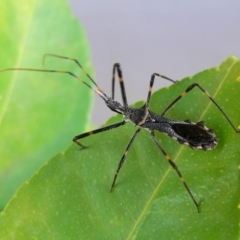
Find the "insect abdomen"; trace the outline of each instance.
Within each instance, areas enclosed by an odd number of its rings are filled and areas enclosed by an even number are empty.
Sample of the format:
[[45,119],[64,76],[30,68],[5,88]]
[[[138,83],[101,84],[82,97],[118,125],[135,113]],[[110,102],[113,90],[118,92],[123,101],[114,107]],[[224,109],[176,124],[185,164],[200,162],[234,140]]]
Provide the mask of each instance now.
[[217,140],[215,135],[213,131],[205,126],[203,122],[193,123],[188,121],[186,125],[186,122],[180,123],[173,123],[171,127],[172,127],[173,132],[171,133],[171,137],[175,137],[176,139],[179,143],[187,145],[193,149],[198,149],[209,150],[215,148],[217,144]]

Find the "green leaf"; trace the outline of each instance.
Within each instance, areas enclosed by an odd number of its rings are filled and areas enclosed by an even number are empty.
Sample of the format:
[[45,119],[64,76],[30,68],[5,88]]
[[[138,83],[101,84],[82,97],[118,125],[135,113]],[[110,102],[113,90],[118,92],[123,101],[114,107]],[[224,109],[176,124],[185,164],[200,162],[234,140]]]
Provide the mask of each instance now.
[[[30,178],[45,161],[57,153],[65,150],[74,136],[84,131],[89,120],[89,112],[92,96],[92,92],[84,87],[75,79],[65,74],[40,73],[25,71],[9,71],[0,73],[0,154],[1,158],[0,167],[0,210],[5,205],[21,183]],[[77,58],[86,68],[88,72],[93,73],[89,61],[89,48],[84,31],[72,14],[65,0],[41,1],[11,1],[5,0],[0,2],[0,44],[1,48],[0,61],[0,70],[11,67],[21,67],[66,70],[73,71],[81,77],[80,69],[73,62],[54,58],[47,58],[43,67],[42,63],[43,54],[52,53]]]
[[[89,147],[81,151],[75,144],[48,162],[27,182],[22,186],[3,212],[0,221],[0,239],[30,239],[36,237],[40,239],[235,239],[239,238],[239,181],[240,137],[232,128],[221,113],[200,90],[195,89],[190,92],[167,113],[167,117],[181,120],[190,119],[196,122],[204,119],[207,126],[214,129],[219,141],[218,146],[214,150],[205,152],[191,149],[174,141],[161,133],[156,133],[161,145],[178,166],[195,197],[201,204],[201,213],[199,213],[175,172],[155,145],[147,131],[141,131],[128,154],[127,159],[119,175],[113,193],[109,193],[111,183],[118,163],[134,131],[135,127],[131,124],[83,139],[82,143]],[[162,89],[153,94],[151,101],[151,110],[159,114],[163,111],[165,107],[184,91],[188,86],[195,82],[201,84],[217,101],[232,120],[237,127],[240,123],[240,107],[239,103],[240,81],[240,60],[230,56],[219,68],[214,68],[201,72],[190,78],[186,78],[168,88]],[[106,125],[122,120],[121,115],[110,118]],[[140,102],[136,106],[141,106],[144,102]]]

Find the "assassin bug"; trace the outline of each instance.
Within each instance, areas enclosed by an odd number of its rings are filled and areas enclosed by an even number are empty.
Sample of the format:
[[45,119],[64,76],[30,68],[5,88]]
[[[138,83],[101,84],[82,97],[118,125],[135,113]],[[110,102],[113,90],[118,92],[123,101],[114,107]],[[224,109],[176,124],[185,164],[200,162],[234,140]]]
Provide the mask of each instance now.
[[[202,121],[195,123],[189,120],[183,121],[168,119],[164,117],[168,110],[194,88],[196,87],[204,93],[220,111],[235,131],[237,134],[240,131],[235,127],[230,119],[219,105],[209,94],[204,88],[197,83],[192,84],[169,104],[162,113],[160,116],[149,110],[152,88],[156,77],[159,77],[169,81],[175,84],[177,82],[163,75],[156,73],[152,74],[149,87],[147,99],[144,105],[139,108],[133,108],[128,105],[122,73],[119,63],[114,64],[113,68],[112,85],[112,97],[107,96],[100,88],[90,75],[86,72],[80,63],[75,59],[53,54],[46,54],[43,59],[44,62],[45,57],[55,57],[67,60],[74,61],[82,70],[87,77],[96,86],[91,86],[84,80],[77,76],[73,73],[68,71],[25,68],[10,68],[1,70],[0,72],[15,70],[19,70],[45,72],[68,74],[77,79],[100,96],[110,110],[123,115],[123,121],[75,136],[73,140],[76,144],[82,148],[86,148],[79,140],[89,136],[95,134],[110,130],[121,126],[130,120],[137,128],[126,148],[124,153],[121,158],[114,176],[110,191],[112,191],[121,168],[125,161],[127,155],[136,137],[141,130],[144,129],[149,131],[152,138],[158,148],[162,153],[173,169],[175,170],[191,198],[197,208],[198,212],[200,212],[200,205],[196,200],[176,164],[171,159],[161,146],[159,142],[155,136],[154,131],[159,131],[164,133],[178,142],[187,146],[193,149],[209,150],[215,148],[217,144],[217,139],[212,129],[208,129]],[[123,105],[114,100],[115,82],[115,78],[116,72],[118,76],[122,97]]]

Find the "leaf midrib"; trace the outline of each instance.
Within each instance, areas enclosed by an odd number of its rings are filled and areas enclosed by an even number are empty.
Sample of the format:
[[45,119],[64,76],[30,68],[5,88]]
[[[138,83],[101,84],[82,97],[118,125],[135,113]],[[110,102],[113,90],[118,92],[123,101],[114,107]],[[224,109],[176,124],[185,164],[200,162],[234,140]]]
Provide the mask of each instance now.
[[[137,219],[134,224],[127,238],[125,239],[132,239],[135,230],[141,221],[144,215],[155,196],[158,191],[166,178],[172,169],[172,168],[170,165],[169,167],[166,171],[166,172],[162,177],[159,182],[159,183],[150,196],[148,201],[146,202],[145,206]],[[232,69],[235,64],[236,64],[237,60],[235,59],[231,66],[227,69],[226,73],[223,79],[220,83],[214,94],[210,96],[212,96],[215,99],[222,86],[226,80],[230,70]],[[178,152],[177,152],[176,156],[173,161],[176,162],[177,162],[185,146],[183,145],[181,145]],[[199,119],[203,119],[205,115],[212,103],[209,98],[209,102],[207,105],[205,109],[201,115]],[[218,68],[217,68],[219,71],[221,66]]]
[[[36,4],[36,0],[33,6],[34,6],[31,12],[32,13],[30,17],[28,22],[28,26],[26,28],[25,27],[26,33],[22,35],[26,36],[22,39],[20,46],[21,46],[16,63],[16,66],[19,66],[23,57],[23,55],[25,48],[28,36],[29,31],[30,31],[33,20],[34,12],[35,14]],[[14,71],[13,77],[12,77],[10,81],[11,81],[9,85],[10,85],[6,98],[6,99],[4,102],[2,110],[0,116],[0,128],[2,125],[2,123],[7,111],[12,95],[14,87],[16,82],[17,77],[17,71]]]

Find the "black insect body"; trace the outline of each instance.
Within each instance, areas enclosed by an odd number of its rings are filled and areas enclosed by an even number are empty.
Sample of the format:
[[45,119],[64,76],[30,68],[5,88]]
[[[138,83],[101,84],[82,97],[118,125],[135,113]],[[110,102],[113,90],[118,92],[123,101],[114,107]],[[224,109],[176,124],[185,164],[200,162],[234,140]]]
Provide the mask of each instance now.
[[148,117],[141,127],[152,131],[157,130],[166,134],[170,137],[177,141],[181,144],[191,147],[193,149],[198,149],[209,150],[215,148],[217,144],[217,140],[215,135],[213,131],[205,126],[203,122],[194,123],[189,120],[184,121],[180,121],[168,119],[157,115],[150,111],[149,112]]
[[[70,58],[53,54],[46,54],[44,57],[48,56],[61,58],[74,61],[83,71],[89,79],[95,86],[95,87],[90,86],[86,81],[77,76],[73,73],[68,71],[21,68],[9,68],[0,71],[1,72],[12,70],[21,70],[45,72],[68,74],[76,78],[99,95],[105,102],[108,108],[113,111],[123,115],[123,121],[115,123],[111,125],[78,135],[73,138],[73,141],[82,148],[86,148],[79,140],[88,136],[110,130],[121,126],[130,120],[137,128],[126,148],[124,153],[119,163],[113,179],[110,192],[111,192],[114,186],[120,170],[123,165],[127,155],[136,137],[141,130],[144,129],[148,130],[153,140],[166,159],[177,173],[197,208],[198,212],[200,212],[200,205],[196,200],[178,168],[161,146],[159,142],[154,135],[154,131],[159,131],[169,136],[181,144],[188,146],[193,149],[209,150],[215,148],[217,144],[217,140],[213,130],[207,128],[203,122],[194,123],[189,120],[183,121],[173,120],[165,118],[164,116],[169,109],[195,87],[199,88],[215,105],[219,109],[231,126],[232,126],[236,133],[240,131],[234,126],[232,122],[223,110],[213,98],[197,83],[191,84],[183,93],[173,100],[163,112],[160,116],[149,110],[152,89],[156,75],[173,83],[177,82],[163,75],[156,73],[152,74],[146,103],[140,108],[135,108],[128,106],[121,69],[118,63],[114,64],[113,68],[112,87],[112,97],[108,97],[99,87],[93,79],[88,74],[77,60]],[[115,76],[116,71],[118,74],[122,97],[123,105],[114,100]]]

